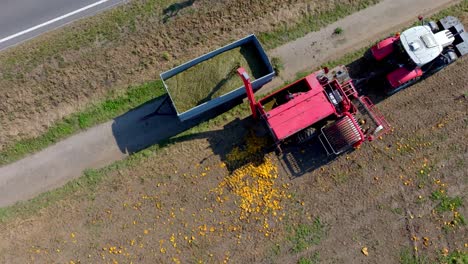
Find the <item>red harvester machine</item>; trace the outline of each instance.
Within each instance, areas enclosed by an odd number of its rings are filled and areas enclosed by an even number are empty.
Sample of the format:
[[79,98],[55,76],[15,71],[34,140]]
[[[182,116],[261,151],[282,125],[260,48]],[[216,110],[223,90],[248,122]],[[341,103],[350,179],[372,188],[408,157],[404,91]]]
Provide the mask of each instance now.
[[317,135],[328,155],[337,155],[353,148],[357,148],[365,141],[371,141],[379,133],[388,129],[389,125],[367,97],[359,96],[345,66],[338,66],[330,71],[326,69],[319,70],[257,101],[255,99],[249,76],[242,67],[237,70],[244,83],[254,118],[261,118],[269,129],[279,149],[282,142],[294,140],[299,143],[303,143]]

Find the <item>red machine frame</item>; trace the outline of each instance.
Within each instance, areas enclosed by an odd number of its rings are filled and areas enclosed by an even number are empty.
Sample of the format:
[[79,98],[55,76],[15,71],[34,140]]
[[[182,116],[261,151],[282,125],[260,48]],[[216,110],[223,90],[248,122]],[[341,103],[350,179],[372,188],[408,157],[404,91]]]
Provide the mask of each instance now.
[[[328,154],[339,154],[353,147],[357,147],[367,140],[371,141],[378,132],[388,129],[388,124],[383,117],[375,108],[367,97],[359,96],[345,66],[339,66],[330,71],[324,68],[292,83],[261,99],[256,101],[248,74],[242,67],[237,70],[244,83],[252,112],[253,117],[263,119],[271,133],[278,147],[283,142],[302,131],[312,128],[321,131],[319,138]],[[373,128],[363,128],[359,122],[369,122],[374,124]],[[364,116],[370,120],[363,121]]]

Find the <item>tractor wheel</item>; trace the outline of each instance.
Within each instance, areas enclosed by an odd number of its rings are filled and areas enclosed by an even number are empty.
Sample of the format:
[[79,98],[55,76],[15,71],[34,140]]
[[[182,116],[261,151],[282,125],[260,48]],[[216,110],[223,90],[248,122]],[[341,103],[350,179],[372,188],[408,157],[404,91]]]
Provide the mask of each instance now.
[[370,62],[375,62],[375,58],[374,58],[370,49],[367,49],[364,54],[363,57],[366,60]]
[[434,63],[433,68],[428,70],[426,74],[425,73],[426,77],[427,77],[434,74],[443,69],[458,59],[458,57],[456,53],[451,49],[450,49],[445,52],[444,52],[438,57]]
[[454,61],[458,59],[458,57],[456,53],[453,49],[451,49],[447,51],[444,55],[448,57],[448,64],[450,64],[454,62]]

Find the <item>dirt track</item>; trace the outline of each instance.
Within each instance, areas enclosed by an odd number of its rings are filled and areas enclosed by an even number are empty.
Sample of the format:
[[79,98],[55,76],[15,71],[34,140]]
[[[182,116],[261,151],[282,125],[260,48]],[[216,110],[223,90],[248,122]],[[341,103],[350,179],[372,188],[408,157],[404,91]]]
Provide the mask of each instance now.
[[[402,249],[417,247],[419,254],[435,258],[444,250],[463,250],[467,230],[465,226],[446,227],[456,213],[467,216],[466,206],[461,206],[457,212],[436,213],[437,203],[429,199],[435,190],[443,189],[450,196],[461,196],[466,203],[466,164],[468,147],[463,139],[468,135],[467,118],[468,58],[464,58],[440,73],[381,102],[379,108],[395,128],[392,133],[328,164],[308,164],[307,159],[301,163],[305,171],[296,178],[290,180],[288,168],[270,152],[265,155],[278,166],[279,176],[275,185],[292,196],[281,200],[282,207],[265,222],[252,219],[248,222],[239,219],[237,197],[226,188],[224,196],[219,195],[219,185],[237,166],[230,168],[229,155],[248,133],[251,120],[236,120],[217,130],[178,139],[179,143],[149,156],[133,167],[115,171],[95,190],[82,190],[26,219],[16,219],[0,227],[0,262],[18,262],[108,262],[112,261],[142,263],[197,262],[220,263],[227,259],[233,263],[296,263],[300,257],[312,258],[316,256],[327,263],[397,263]],[[55,176],[61,178],[61,167],[50,165],[58,159],[68,157],[67,172],[84,159],[97,160],[94,155],[105,157],[98,166],[124,156],[121,151],[133,151],[142,146],[141,137],[154,137],[152,127],[143,125],[134,129],[140,131],[139,137],[130,137],[128,128],[120,138],[110,131],[116,126],[109,123],[71,138],[47,150],[22,161],[0,169],[0,175],[4,175],[6,167],[18,173],[24,168],[31,176],[38,175],[37,182],[46,182]],[[295,253],[290,230],[296,228],[298,223],[308,227],[317,217],[323,222],[318,243],[312,243],[300,251]],[[312,147],[298,150],[299,158],[315,156]],[[141,113],[127,115],[125,124],[130,125]],[[85,148],[88,137],[93,137],[92,146]],[[42,173],[34,167],[34,163],[42,163]],[[366,246],[370,256],[365,256],[360,252]],[[11,187],[0,191],[1,193],[21,187]],[[71,140],[76,148],[66,149]],[[55,159],[47,160],[52,152],[56,154]],[[138,112],[149,111],[150,105]],[[368,18],[364,10],[362,17]]]
[[[8,205],[16,201],[31,198],[38,194],[62,185],[69,180],[80,176],[86,168],[98,168],[110,164],[115,161],[124,158],[126,154],[158,142],[168,136],[174,136],[189,124],[181,124],[173,118],[154,118],[141,123],[138,119],[143,117],[158,105],[156,101],[115,120],[101,125],[67,139],[42,151],[17,162],[0,168],[0,206]],[[385,1],[370,9],[366,9],[340,21],[338,25],[369,25],[369,18],[376,17],[394,22],[379,26],[380,32],[375,34],[380,35],[388,34],[393,28],[401,24],[395,15],[387,12],[388,2],[394,4],[398,3],[402,6],[409,6],[397,13],[404,21],[410,19],[415,13],[422,14],[428,10],[434,11],[454,2],[450,0],[429,2],[425,0],[413,1],[409,3],[403,0],[397,1]],[[367,30],[367,27],[355,26],[346,30],[344,36],[363,35],[362,29]],[[323,58],[331,58],[339,55],[336,49],[322,50]],[[299,47],[307,46],[300,43],[311,43],[311,34],[293,43]],[[278,48],[275,52],[283,56],[287,64],[294,64],[285,58],[290,54],[282,48]],[[359,44],[349,41],[351,46],[347,46],[346,42],[342,44],[344,49],[359,48]],[[324,37],[316,40],[319,46],[323,46],[329,43],[329,39]],[[323,36],[329,36],[330,27],[333,28],[337,25],[332,25],[320,31]],[[289,56],[297,58],[298,51],[295,47]],[[317,55],[315,49],[309,49],[310,57]],[[320,66],[312,60],[309,67],[313,68]],[[163,126],[171,125],[173,131]],[[361,46],[368,43],[360,41]],[[275,87],[275,82],[269,87]],[[42,184],[27,184],[33,182]],[[293,73],[287,72],[287,76]],[[301,66],[290,66],[293,68]],[[422,8],[417,12],[417,8]]]
[[[84,169],[104,166],[124,157],[127,152],[121,145],[120,139],[125,137],[136,138],[143,142],[154,143],[155,134],[160,132],[155,127],[160,123],[165,121],[158,120],[149,125],[142,124],[135,126],[141,128],[141,132],[136,135],[130,133],[125,129],[116,132],[114,128],[117,121],[109,122],[65,140],[43,151],[7,166],[0,168],[0,206],[6,205],[19,200],[30,198],[42,192],[58,187],[70,179],[80,176]],[[382,20],[386,18],[394,23],[381,24],[379,35],[385,34],[402,23],[394,15],[388,12],[388,2],[396,5],[396,1],[384,1],[371,9],[367,9],[346,18],[337,23],[345,25],[354,25],[362,18],[361,24],[369,24],[370,18],[377,16]],[[410,19],[415,12],[423,14],[425,10],[435,11],[455,1],[432,1],[432,9],[426,0],[414,1],[410,4],[402,0],[400,5],[407,5],[404,11],[398,13],[404,21]],[[289,49],[292,55],[288,56],[284,48],[279,48],[273,52],[282,56],[288,68],[289,61],[288,57],[298,58],[295,54],[302,54],[301,57],[308,57],[294,48]],[[358,27],[350,27],[343,36],[363,35],[365,33]],[[311,34],[288,45],[308,46],[300,43],[312,43],[310,35],[316,36],[316,32]],[[320,66],[313,61],[301,59],[303,66],[296,66],[297,69]],[[337,49],[324,49],[322,53],[323,58],[337,56]],[[325,46],[330,40],[324,37],[316,40],[318,46]],[[320,34],[329,36],[329,30],[337,25],[332,25],[322,30]],[[316,50],[308,49],[309,59],[316,55]],[[145,107],[144,110],[140,109],[140,117],[148,111]],[[42,184],[27,185],[27,182],[37,182]],[[368,41],[361,41],[360,45],[366,45]],[[417,8],[424,6],[420,12],[416,12]],[[358,44],[354,43],[352,47],[359,48]],[[123,123],[119,127],[132,125]],[[362,39],[371,39],[371,36]],[[345,42],[342,47],[346,49]],[[291,71],[286,73],[291,76]],[[271,87],[275,86],[274,82]]]
[[[164,0],[133,0],[131,4],[118,7],[125,14],[115,15],[111,9],[108,16],[117,16],[111,23],[99,19],[78,21],[70,26],[41,36],[14,49],[0,53],[0,143],[0,149],[17,139],[28,138],[39,135],[55,122],[79,110],[112,92],[118,93],[126,90],[129,85],[135,85],[154,80],[160,73],[178,64],[252,33],[257,33],[271,30],[280,25],[292,25],[301,17],[332,9],[337,5],[347,4],[356,6],[364,1],[371,2],[375,0],[351,0],[323,1],[301,0],[290,1],[274,0],[265,1],[255,0],[246,2],[241,0],[225,1],[202,0],[192,1]],[[153,10],[137,16],[135,20],[122,24],[114,22],[119,19],[126,20],[125,13],[138,12],[137,8]],[[104,30],[113,29],[111,36],[98,34],[94,36],[89,31]],[[102,27],[88,29],[89,24]],[[176,12],[164,12],[172,7]],[[75,44],[76,48],[66,48]],[[91,41],[82,41],[90,37]]]
[[[465,250],[467,225],[447,226],[456,213],[463,216],[468,214],[466,206],[462,206],[453,211],[437,213],[438,203],[429,199],[434,192],[442,189],[451,197],[461,197],[466,203],[466,165],[468,145],[462,139],[468,135],[467,118],[468,114],[467,83],[468,58],[464,58],[444,71],[381,102],[379,106],[395,129],[392,133],[328,164],[321,164],[318,168],[309,163],[308,157],[317,155],[312,144],[296,152],[306,171],[292,179],[287,176],[291,173],[273,153],[265,153],[267,169],[277,167],[279,176],[272,183],[277,193],[286,193],[278,199],[280,208],[243,219],[239,216],[239,196],[227,187],[220,192],[223,181],[249,168],[231,163],[233,153],[244,153],[235,150],[245,136],[249,138],[250,119],[236,120],[217,130],[180,138],[178,143],[148,156],[133,166],[114,171],[94,190],[83,189],[25,219],[19,218],[0,227],[0,261],[7,263],[18,261],[39,263],[58,262],[90,262],[179,263],[222,263],[225,259],[229,263],[297,263],[300,258],[317,259],[325,263],[398,263],[402,251],[408,250],[411,257],[414,246],[418,248],[417,254],[435,260],[444,251]],[[305,233],[304,247],[299,247],[291,231],[300,226]],[[367,258],[360,251],[365,247],[369,250]],[[312,242],[305,242],[310,238],[306,230],[312,230]],[[247,151],[259,141],[246,146]],[[254,160],[247,156],[245,163]]]

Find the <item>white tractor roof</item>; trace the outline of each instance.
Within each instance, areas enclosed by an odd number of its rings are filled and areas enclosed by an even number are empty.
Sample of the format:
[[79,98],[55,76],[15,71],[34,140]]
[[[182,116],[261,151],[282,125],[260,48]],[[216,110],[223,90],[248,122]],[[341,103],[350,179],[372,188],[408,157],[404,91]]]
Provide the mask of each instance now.
[[403,46],[407,53],[417,66],[422,66],[430,62],[439,56],[443,49],[443,43],[439,43],[439,38],[436,39],[429,26],[416,26],[406,30],[400,35],[400,39]]

